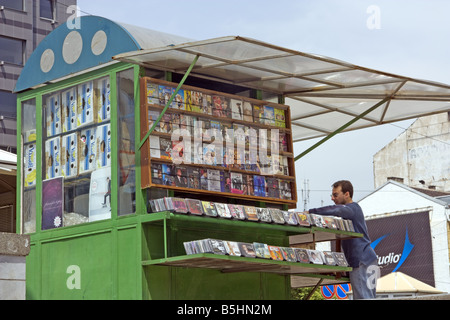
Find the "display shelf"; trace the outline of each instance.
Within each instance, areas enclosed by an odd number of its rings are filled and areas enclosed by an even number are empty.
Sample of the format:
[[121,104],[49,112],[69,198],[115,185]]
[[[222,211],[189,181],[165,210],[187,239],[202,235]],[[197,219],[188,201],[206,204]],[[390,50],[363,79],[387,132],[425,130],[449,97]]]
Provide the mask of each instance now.
[[297,262],[279,261],[266,259],[239,257],[226,255],[221,255],[204,253],[198,254],[142,261],[143,266],[165,266],[176,267],[199,268],[213,269],[218,270],[224,273],[245,272],[255,272],[274,273],[282,275],[314,274],[323,273],[344,272],[351,271],[353,268],[347,267],[313,264],[306,264]]
[[294,243],[309,243],[327,241],[331,241],[362,237],[362,234],[353,232],[332,229],[313,227],[306,227],[259,222],[243,221],[232,219],[227,219],[202,216],[195,216],[179,214],[175,214],[170,212],[159,212],[149,214],[143,217],[142,222],[154,224],[156,223],[165,224],[169,222],[174,226],[183,226],[187,228],[196,228],[203,229],[214,228],[214,230],[225,230],[231,228],[235,228],[244,229],[241,231],[256,232],[268,232],[268,231],[281,233],[285,236],[289,236],[297,241]]

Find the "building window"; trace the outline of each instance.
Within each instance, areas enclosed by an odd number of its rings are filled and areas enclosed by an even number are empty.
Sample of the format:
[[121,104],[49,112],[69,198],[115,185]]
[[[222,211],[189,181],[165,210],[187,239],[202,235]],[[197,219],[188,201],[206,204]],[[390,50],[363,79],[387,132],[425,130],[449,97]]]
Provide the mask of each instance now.
[[52,20],[55,20],[55,9],[54,0],[40,0],[40,17]]
[[18,10],[23,11],[24,7],[23,2],[23,0],[0,0],[0,6],[4,6],[6,8]]
[[16,119],[17,115],[16,102],[17,97],[14,93],[7,91],[0,90],[0,116],[2,116]]
[[23,41],[21,40],[14,39],[0,36],[0,60],[5,62],[19,65],[23,65]]

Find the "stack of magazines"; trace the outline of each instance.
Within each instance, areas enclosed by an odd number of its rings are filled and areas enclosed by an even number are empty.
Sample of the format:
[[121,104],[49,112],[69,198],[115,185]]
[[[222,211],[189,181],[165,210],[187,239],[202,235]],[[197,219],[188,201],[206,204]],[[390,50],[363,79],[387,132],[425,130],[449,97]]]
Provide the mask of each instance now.
[[324,251],[300,248],[296,248],[270,245],[255,242],[251,243],[221,240],[215,239],[204,239],[195,241],[183,242],[185,250],[188,255],[207,253],[243,257],[269,259],[279,261],[297,262],[307,264],[319,264],[326,265],[347,267],[348,265],[345,255],[341,252]]
[[256,222],[305,227],[315,226],[316,227],[355,232],[352,221],[338,217],[324,216],[314,214],[310,214],[306,212],[290,211],[281,210],[276,208],[263,208],[251,206],[235,204],[222,203],[193,199],[187,199],[176,197],[165,197],[165,198],[149,200],[149,208],[152,213],[168,211],[178,214],[187,214],[197,216],[217,217],[227,219],[243,220]]

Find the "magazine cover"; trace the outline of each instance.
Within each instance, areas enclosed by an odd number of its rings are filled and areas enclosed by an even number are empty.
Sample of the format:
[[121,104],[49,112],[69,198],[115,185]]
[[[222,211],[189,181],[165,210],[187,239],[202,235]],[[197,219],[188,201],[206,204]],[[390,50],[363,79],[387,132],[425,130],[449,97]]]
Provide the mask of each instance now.
[[275,246],[270,245],[268,246],[270,254],[272,260],[281,261],[285,260],[284,259],[280,248],[281,247]]
[[97,147],[96,154],[96,168],[100,168],[107,167],[111,166],[111,134],[110,123],[98,126],[96,132],[96,140],[97,138],[96,147]]
[[55,94],[48,97],[45,102],[46,120],[47,132],[47,136],[50,137],[55,135],[61,133],[61,111],[60,94]]
[[173,209],[175,213],[187,214],[188,212],[188,208],[185,199],[176,197],[173,197],[172,199]]
[[188,186],[188,181],[187,168],[183,166],[174,166],[172,169],[172,170],[174,174],[174,178],[175,186],[187,188]]
[[253,177],[254,182],[253,180],[254,194],[255,196],[264,197],[266,196],[266,187],[265,176],[255,175]]
[[297,258],[295,253],[293,249],[294,248],[286,247],[280,247],[280,249],[283,255],[284,260],[290,262],[297,262]]
[[232,99],[230,99],[231,109],[232,115],[232,119],[243,120],[243,104],[242,100]]
[[244,209],[242,205],[234,204],[227,204],[229,210],[232,216],[232,218],[239,220],[245,220],[246,218],[244,211]]
[[78,85],[77,90],[77,127],[79,127],[90,124],[94,123],[94,117],[93,94],[93,82],[91,81],[86,83]]
[[282,211],[283,213],[284,220],[285,220],[287,224],[292,225],[298,225],[297,214],[295,212],[291,211]]
[[257,215],[259,219],[259,221],[267,223],[271,223],[272,221],[272,219],[268,208],[261,208],[257,207],[256,209]]
[[29,145],[25,145],[24,150],[25,148],[25,154],[24,159],[25,157],[24,166],[24,187],[30,187],[36,185],[36,145],[34,144],[27,144]]
[[275,120],[274,107],[270,106],[264,106],[264,124],[269,125],[275,126]]
[[252,206],[244,206],[244,211],[246,215],[247,220],[252,221],[259,221],[256,208]]
[[108,219],[111,217],[111,171],[110,167],[104,167],[96,170],[92,172],[91,177],[90,183],[89,204],[89,222],[94,221]]
[[337,263],[332,252],[330,251],[322,251],[323,255],[324,261],[326,265],[330,265],[334,266],[338,264]]
[[45,157],[46,171],[45,178],[50,179],[55,178],[61,176],[61,152],[60,137],[56,137],[45,141]]
[[231,193],[231,181],[230,172],[226,171],[222,171],[220,172],[221,184],[221,192],[224,192]]
[[222,189],[220,183],[220,172],[219,170],[207,169],[208,171],[208,190],[210,191],[221,192]]
[[[175,90],[173,87],[160,85],[159,88],[159,104],[162,106],[166,106]],[[169,108],[173,108],[174,106],[174,101],[172,101],[172,103],[169,107]]]
[[172,117],[170,113],[166,112],[162,117],[159,123],[159,132],[166,133],[172,133],[171,123]]
[[42,230],[45,230],[62,227],[63,225],[63,220],[64,201],[63,192],[64,186],[63,177],[60,177],[52,179],[44,180],[42,182]]
[[147,103],[150,104],[154,104],[159,105],[159,88],[157,84],[147,82]]
[[192,92],[189,90],[184,90],[184,98],[185,110],[190,111],[192,111]]
[[308,250],[308,255],[310,259],[310,262],[314,264],[324,264],[322,252],[318,250]]
[[179,110],[185,110],[185,103],[184,99],[185,97],[184,90],[180,88],[174,98],[173,104],[174,108],[178,109]]
[[243,194],[244,190],[244,187],[242,175],[241,173],[232,172],[230,173],[231,181],[231,192],[234,193],[239,194]]
[[215,207],[217,211],[218,216],[222,218],[231,219],[232,217],[231,212],[230,212],[228,207],[227,204],[221,203],[214,203]]
[[201,189],[200,186],[200,170],[197,168],[193,167],[189,167],[187,168],[188,182],[188,187],[190,188],[197,189]]
[[275,126],[279,127],[284,128],[286,127],[285,120],[285,110],[279,109],[274,108],[275,122]]
[[249,102],[244,101],[243,104],[243,119],[244,121],[253,122],[253,111],[252,104]]
[[310,215],[308,213],[304,212],[297,212],[298,222],[300,226],[304,226],[307,227],[311,226]]
[[96,166],[96,154],[97,148],[96,141],[97,143],[96,136],[96,128],[85,129],[80,131],[79,150],[79,172],[80,174],[94,170],[95,170]]
[[77,133],[74,133],[63,136],[61,139],[62,143],[61,150],[61,167],[62,175],[67,178],[70,177],[75,177],[78,173],[78,137]]
[[279,209],[273,208],[269,208],[269,211],[273,222],[277,224],[285,224],[284,215],[283,217],[283,212]]
[[253,118],[255,123],[258,123],[265,124],[264,111],[264,107],[262,106],[257,105],[253,105]]
[[202,112],[203,100],[203,93],[201,92],[195,91],[191,91],[191,111],[195,112],[200,113]]
[[160,151],[161,159],[173,160],[172,159],[172,141],[169,139],[164,138],[160,137],[159,142],[160,140]]
[[238,243],[234,241],[224,241],[225,247],[227,251],[227,255],[228,254],[231,256],[241,256],[241,252],[240,252]]
[[207,201],[202,201],[203,210],[206,216],[215,217],[219,216],[218,215],[216,208],[213,202]]
[[108,76],[104,78],[99,80],[98,83],[98,87],[96,90],[96,97],[97,121],[100,122],[106,121],[110,119],[111,110],[110,95],[110,81]]
[[186,199],[187,204],[188,208],[190,214],[195,215],[204,215],[203,208],[201,201],[196,199]]
[[76,129],[77,125],[77,98],[76,87],[75,87],[62,92],[61,97],[62,95],[61,112],[61,118],[63,129],[62,127],[62,132],[67,132]]
[[346,258],[344,254],[345,253],[339,252],[334,252],[332,253],[335,259],[337,264],[340,266],[344,267],[348,267],[348,263]]
[[258,243],[254,242],[253,244],[256,257],[258,258],[267,259],[271,259],[271,257],[269,249],[267,244],[263,243]]
[[256,258],[255,250],[254,249],[253,244],[250,243],[238,242],[238,245],[242,256],[252,258]]
[[[150,130],[158,119],[160,115],[160,111],[154,110],[148,110],[148,129]],[[160,123],[159,123],[155,126],[154,131],[155,132],[160,132]]]

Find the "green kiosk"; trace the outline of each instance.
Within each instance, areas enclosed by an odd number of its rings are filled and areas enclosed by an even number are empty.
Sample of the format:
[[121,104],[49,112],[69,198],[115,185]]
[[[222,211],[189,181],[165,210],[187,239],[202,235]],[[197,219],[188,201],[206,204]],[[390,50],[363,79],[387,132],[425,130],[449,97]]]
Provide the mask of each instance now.
[[[320,76],[328,72],[350,68],[343,63],[303,54],[243,37],[227,37],[203,41],[197,41],[117,23],[97,16],[83,16],[74,23],[61,25],[44,39],[29,59],[17,83],[18,104],[18,160],[17,233],[31,235],[31,250],[26,262],[26,299],[290,299],[291,277],[303,286],[346,282],[345,273],[350,270],[340,252],[320,252],[304,245],[321,241],[336,241],[361,235],[353,232],[349,221],[329,219],[316,220],[295,210],[297,202],[293,143],[300,135],[311,136],[314,125],[293,127],[295,110],[285,102],[285,93],[332,85]],[[311,78],[294,77],[299,65]]]

